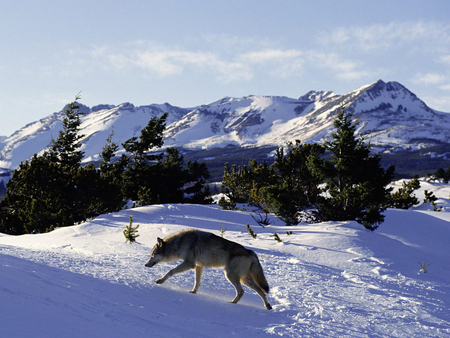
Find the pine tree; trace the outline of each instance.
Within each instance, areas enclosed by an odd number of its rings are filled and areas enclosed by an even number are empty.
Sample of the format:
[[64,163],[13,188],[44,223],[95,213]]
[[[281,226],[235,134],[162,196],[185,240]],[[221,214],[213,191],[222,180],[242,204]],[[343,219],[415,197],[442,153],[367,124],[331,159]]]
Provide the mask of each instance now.
[[283,148],[278,148],[276,152],[276,161],[272,166],[276,180],[276,184],[261,189],[261,195],[268,204],[269,210],[285,221],[287,225],[297,224],[301,218],[301,212],[307,208],[313,206],[317,199],[319,192],[318,185],[319,181],[312,171],[311,163],[315,162],[319,155],[323,153],[323,147],[316,144],[301,144],[299,140],[294,144],[288,142],[287,153],[285,156]]
[[[142,129],[140,137],[132,137],[122,144],[124,148],[130,155],[130,161],[124,155],[120,161],[126,165],[122,174],[123,184],[123,194],[125,198],[133,200],[139,200],[138,193],[140,190],[142,195],[143,190],[149,192],[151,188],[151,184],[158,181],[159,178],[155,175],[155,168],[151,168],[154,164],[162,159],[163,153],[154,154],[149,152],[155,150],[163,145],[163,132],[165,128],[165,124],[168,114],[164,113],[160,118],[154,117],[148,122],[147,126]],[[152,192],[153,196],[152,200],[157,200],[157,193]]]
[[98,212],[98,196],[99,176],[92,164],[82,169],[81,163],[84,153],[78,150],[81,146],[80,140],[83,136],[78,134],[80,125],[78,95],[75,101],[69,104],[66,110],[62,129],[57,140],[53,141],[50,149],[41,156],[35,154],[31,159],[20,164],[19,168],[14,171],[12,178],[7,184],[7,192],[3,204],[9,215],[9,231],[16,234],[25,233],[36,233],[48,231],[58,227],[71,225],[93,216]]
[[387,187],[393,177],[394,167],[392,166],[385,171],[380,165],[381,156],[372,154],[370,145],[365,144],[363,138],[357,138],[355,135],[357,124],[352,118],[353,114],[341,107],[334,124],[336,130],[332,135],[332,140],[325,144],[326,149],[330,155],[330,160],[324,160],[319,165],[315,164],[315,169],[325,180],[326,185],[324,190],[326,197],[319,197],[317,204],[318,213],[322,220],[356,220],[370,230],[374,230],[383,222],[384,218],[382,214],[388,201],[388,197],[391,189]]
[[119,147],[112,139],[114,133],[112,130],[107,139],[107,142],[100,154],[102,160],[99,167],[100,178],[99,197],[101,204],[102,213],[118,211],[122,208],[125,203],[122,193],[122,174],[127,162],[128,164],[128,159],[126,159],[126,163],[120,160],[116,162],[112,161]]
[[420,183],[417,176],[415,178],[408,182],[403,181],[402,186],[398,190],[391,194],[391,200],[389,204],[389,207],[397,208],[402,209],[408,209],[414,205],[420,203],[416,196],[413,195],[414,191],[420,188]]
[[78,169],[84,156],[84,152],[79,150],[81,144],[80,140],[86,135],[79,134],[81,122],[80,117],[80,106],[77,101],[81,98],[78,94],[74,101],[68,105],[65,111],[65,116],[63,120],[63,129],[60,131],[57,139],[53,140],[50,148],[47,153],[49,159],[53,162]]
[[124,229],[123,233],[126,239],[126,242],[128,242],[131,244],[135,242],[137,237],[139,237],[138,231],[139,225],[133,227],[133,223],[132,216],[130,216],[130,221],[128,226],[126,226],[126,229]]
[[11,179],[7,182],[7,193],[3,202],[6,206],[11,217],[15,220],[14,227],[11,231],[16,234],[44,232],[55,227],[62,226],[72,225],[74,220],[72,205],[68,203],[69,194],[73,196],[76,192],[72,183],[72,179],[67,171],[61,171],[61,166],[48,160],[45,156],[38,156],[35,154],[31,159],[21,163],[18,168],[14,172]]

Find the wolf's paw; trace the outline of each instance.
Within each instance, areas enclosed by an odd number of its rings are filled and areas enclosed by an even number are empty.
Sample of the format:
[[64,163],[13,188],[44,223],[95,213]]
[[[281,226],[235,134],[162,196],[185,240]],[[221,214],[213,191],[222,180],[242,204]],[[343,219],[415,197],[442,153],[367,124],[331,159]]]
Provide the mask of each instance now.
[[187,292],[189,292],[190,293],[195,294],[198,292],[194,290],[191,290]]
[[160,279],[156,279],[155,282],[155,283],[160,284],[164,283],[166,281],[162,278],[158,278]]

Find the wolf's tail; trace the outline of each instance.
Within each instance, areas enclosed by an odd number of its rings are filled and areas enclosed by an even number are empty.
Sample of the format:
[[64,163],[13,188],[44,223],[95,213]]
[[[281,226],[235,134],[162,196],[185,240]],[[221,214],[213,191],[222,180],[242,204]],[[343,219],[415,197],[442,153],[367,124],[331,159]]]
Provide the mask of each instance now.
[[267,293],[269,292],[269,286],[267,281],[264,275],[262,267],[257,256],[254,252],[250,250],[252,255],[253,261],[250,268],[250,273],[257,285],[263,290]]

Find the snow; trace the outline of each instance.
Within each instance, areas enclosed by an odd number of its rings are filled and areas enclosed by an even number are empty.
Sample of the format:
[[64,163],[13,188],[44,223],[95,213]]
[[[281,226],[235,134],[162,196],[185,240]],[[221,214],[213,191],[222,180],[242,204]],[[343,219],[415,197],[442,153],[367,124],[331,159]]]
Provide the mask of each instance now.
[[[155,114],[159,116],[165,112],[169,112],[166,129],[164,133],[165,145],[170,146],[197,149],[222,148],[230,145],[237,146],[284,146],[290,141],[300,140],[305,143],[323,142],[330,138],[337,110],[343,103],[348,109],[356,111],[354,117],[362,122],[358,131],[364,134],[369,141],[383,151],[395,152],[402,149],[415,150],[447,142],[450,137],[450,115],[433,111],[415,95],[397,82],[384,82],[380,80],[343,95],[338,95],[332,92],[309,92],[298,99],[294,99],[282,96],[259,96],[251,95],[240,98],[225,97],[221,99],[199,107],[185,108],[174,107],[169,104],[154,104],[137,107],[130,103],[124,103],[118,106],[100,105],[91,108],[82,106],[85,113],[81,117],[80,133],[86,136],[82,139],[84,155],[83,163],[97,161],[110,133],[114,131],[113,141],[119,145],[119,157],[124,151],[121,144],[132,137],[140,135],[141,130]],[[58,135],[62,124],[63,112],[59,112],[26,126],[0,142],[0,168],[13,170],[22,162],[44,151]]]
[[[287,227],[272,215],[273,224],[264,228],[257,225],[248,211],[223,211],[216,205],[152,205],[100,216],[86,223],[59,229],[47,234],[14,236],[0,235],[0,287],[2,310],[0,321],[0,336],[7,337],[253,337],[279,336],[300,337],[450,337],[450,267],[448,252],[450,240],[450,186],[437,182],[423,182],[417,196],[422,201],[424,189],[432,191],[438,197],[437,204],[444,207],[443,212],[434,212],[429,204],[421,204],[409,210],[387,209],[385,222],[373,233],[354,222],[330,222]],[[197,295],[186,292],[193,287],[194,273],[190,272],[174,276],[161,286],[153,282],[176,264],[160,264],[150,269],[144,266],[156,239],[186,228],[196,228],[220,234],[220,229],[226,229],[223,237],[240,243],[258,254],[271,290],[268,296],[274,310],[266,311],[260,298],[249,289],[238,304],[229,304],[235,291],[220,269],[206,269],[201,287]],[[139,224],[137,243],[127,244],[122,233],[131,215],[135,226]],[[254,240],[245,229],[248,222],[258,237]],[[280,244],[272,238],[275,231],[284,241]],[[418,262],[430,264],[424,274]],[[400,181],[394,183],[395,188],[402,186]]]

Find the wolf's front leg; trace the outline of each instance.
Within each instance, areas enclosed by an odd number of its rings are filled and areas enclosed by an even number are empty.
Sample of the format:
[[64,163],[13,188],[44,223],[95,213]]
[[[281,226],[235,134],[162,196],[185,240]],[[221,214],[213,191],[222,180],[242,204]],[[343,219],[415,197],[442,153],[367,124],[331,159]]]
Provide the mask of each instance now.
[[194,288],[190,291],[188,292],[195,293],[198,291],[198,290],[200,286],[203,273],[204,269],[204,267],[199,265],[196,265],[195,270],[195,281]]
[[169,278],[175,274],[184,272],[188,270],[193,269],[195,266],[196,265],[192,262],[187,261],[183,261],[181,264],[174,268],[168,271],[163,277],[156,280],[154,281],[158,284],[162,284],[163,283]]

